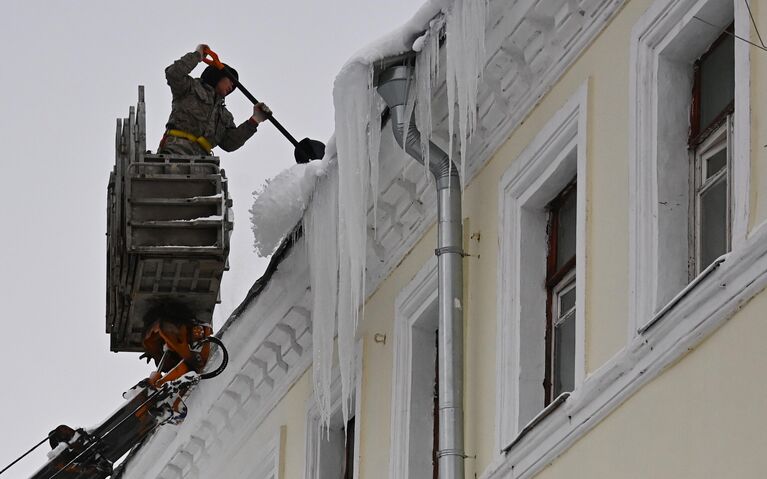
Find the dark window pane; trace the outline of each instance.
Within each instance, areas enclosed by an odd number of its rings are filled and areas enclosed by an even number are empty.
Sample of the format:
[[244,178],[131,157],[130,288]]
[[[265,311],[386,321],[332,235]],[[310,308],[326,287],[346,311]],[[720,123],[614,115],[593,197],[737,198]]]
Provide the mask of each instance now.
[[572,391],[574,388],[575,342],[575,312],[571,311],[555,328],[554,373],[554,391],[553,396],[556,397],[562,393]]
[[576,244],[576,193],[574,189],[572,192],[565,197],[558,211],[559,219],[557,237],[557,263],[556,268],[558,270],[572,258],[575,256]]
[[575,302],[576,290],[577,289],[573,288],[568,291],[560,295],[559,300],[559,316],[560,318],[567,314],[571,309],[575,307]]
[[355,426],[355,418],[353,417],[348,420],[346,430],[346,436],[345,459],[343,479],[353,479],[353,472],[354,454],[355,456],[354,448]]
[[714,120],[734,99],[734,39],[728,35],[701,60],[700,67],[700,131],[705,130]]
[[700,260],[699,271],[702,270],[727,251],[727,187],[726,176],[723,176],[713,185],[701,194],[700,207]]
[[723,168],[727,163],[727,150],[728,149],[724,148],[706,160],[706,174],[705,179],[710,178]]

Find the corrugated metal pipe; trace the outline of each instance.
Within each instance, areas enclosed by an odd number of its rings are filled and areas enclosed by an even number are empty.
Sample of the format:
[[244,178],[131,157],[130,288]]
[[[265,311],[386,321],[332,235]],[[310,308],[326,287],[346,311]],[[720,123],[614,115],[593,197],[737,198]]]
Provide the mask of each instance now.
[[[438,462],[440,479],[464,479],[463,382],[463,324],[462,211],[460,185],[458,170],[450,161],[449,155],[434,144],[429,142],[429,168],[435,178],[438,198],[438,285],[439,319],[438,343],[439,347],[438,365],[439,369],[439,437]],[[421,136],[412,117],[407,129],[405,123],[405,106],[408,88],[412,83],[412,68],[407,65],[398,65],[382,71],[379,76],[378,91],[389,107],[393,133],[397,142],[417,161],[424,162],[421,146]]]

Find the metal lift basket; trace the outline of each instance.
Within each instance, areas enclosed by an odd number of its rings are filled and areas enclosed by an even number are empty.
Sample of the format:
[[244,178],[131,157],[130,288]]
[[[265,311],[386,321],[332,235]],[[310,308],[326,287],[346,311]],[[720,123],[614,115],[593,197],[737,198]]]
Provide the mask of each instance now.
[[220,284],[223,272],[228,268],[229,238],[232,230],[231,201],[228,196],[227,179],[217,157],[152,154],[146,150],[144,88],[140,85],[138,107],[130,107],[129,118],[117,120],[116,143],[116,162],[107,188],[107,283],[106,332],[111,336],[110,347],[112,351],[142,351],[142,339],[148,320],[147,314],[157,307],[173,307],[191,314],[196,321],[211,322],[215,304],[219,302]]

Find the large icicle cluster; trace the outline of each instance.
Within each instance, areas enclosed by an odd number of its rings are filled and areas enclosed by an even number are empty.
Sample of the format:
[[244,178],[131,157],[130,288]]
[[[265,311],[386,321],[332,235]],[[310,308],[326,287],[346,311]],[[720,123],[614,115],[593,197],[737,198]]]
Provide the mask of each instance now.
[[354,380],[355,335],[365,290],[365,264],[367,252],[367,221],[369,198],[375,202],[378,195],[378,153],[380,146],[380,126],[381,103],[372,86],[372,71],[369,65],[362,63],[352,63],[337,77],[334,87],[337,168],[332,171],[316,192],[304,218],[304,224],[311,271],[311,282],[313,294],[313,369],[315,396],[322,423],[327,427],[331,411],[330,386],[335,332],[338,336],[337,348],[342,390],[342,408],[344,420],[348,420]]
[[[342,409],[345,424],[348,419],[354,372],[354,356],[355,334],[361,307],[364,302],[367,247],[367,206],[371,191],[377,196],[378,184],[371,185],[373,179],[378,179],[378,151],[370,151],[371,144],[380,144],[380,117],[371,118],[374,109],[371,105],[371,67],[363,64],[352,64],[347,67],[348,71],[339,75],[334,86],[334,99],[338,161],[339,263],[338,328],[338,355],[342,389]],[[371,140],[368,135],[373,132],[379,139]]]
[[485,59],[485,32],[487,0],[456,0],[447,13],[446,32],[446,77],[448,101],[450,146],[449,151],[452,157],[455,106],[457,105],[458,113],[460,152],[461,186],[464,186],[467,161],[466,157],[468,145],[477,125],[477,99],[480,78],[484,69]]
[[[430,162],[429,144],[432,136],[432,91],[439,78],[440,70],[440,57],[439,44],[441,32],[445,25],[444,17],[440,17],[430,22],[428,31],[414,44],[414,50],[418,51],[415,66],[415,89],[409,89],[415,92],[415,119],[421,134],[421,148],[424,161],[424,173],[427,178],[431,178],[428,166]],[[406,108],[407,124],[409,126],[410,114],[410,109]]]
[[319,181],[310,205],[303,220],[303,224],[310,265],[310,280],[313,296],[312,314],[313,318],[313,378],[314,394],[323,426],[328,424],[331,411],[331,387],[334,344],[338,290],[338,258],[339,250],[337,243],[339,235],[337,210],[338,206],[338,169],[330,168],[327,176]]
[[[327,175],[320,181],[304,217],[304,227],[311,271],[313,338],[313,371],[314,393],[323,426],[328,426],[331,414],[331,373],[335,356],[334,340],[337,334],[337,357],[340,371],[344,422],[348,419],[354,383],[356,331],[361,311],[364,306],[368,227],[368,205],[372,202],[374,223],[379,187],[378,157],[380,146],[382,101],[372,83],[374,65],[381,59],[415,49],[418,53],[415,80],[406,108],[408,119],[413,113],[422,132],[422,148],[428,165],[428,143],[431,138],[432,122],[431,101],[433,88],[439,77],[440,34],[446,32],[447,75],[451,142],[456,109],[460,136],[461,164],[465,170],[466,147],[476,126],[476,111],[478,83],[484,64],[484,41],[486,0],[432,0],[422,7],[411,22],[354,57],[342,70],[334,84],[336,140],[333,151],[329,150],[324,163],[336,158],[337,168],[329,162]],[[429,29],[423,34],[425,24]]]

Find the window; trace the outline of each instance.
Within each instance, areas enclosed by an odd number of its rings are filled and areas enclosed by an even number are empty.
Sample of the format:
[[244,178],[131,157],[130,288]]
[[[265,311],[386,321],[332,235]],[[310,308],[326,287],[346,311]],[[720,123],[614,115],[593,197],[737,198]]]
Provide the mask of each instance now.
[[355,452],[354,448],[355,428],[355,417],[351,417],[347,422],[346,427],[346,436],[344,460],[343,479],[353,479],[354,475],[354,460]]
[[548,245],[546,287],[547,296],[546,307],[546,361],[544,385],[546,406],[562,393],[572,391],[574,387],[575,375],[574,365],[575,361],[575,309],[576,297],[575,274],[576,252],[576,188],[574,180],[549,205]]
[[587,106],[588,85],[584,84],[539,132],[504,174],[499,184],[500,230],[497,344],[497,417],[496,442],[499,452],[524,435],[523,431],[548,407],[553,411],[565,400],[565,392],[577,390],[585,379],[585,364],[586,204],[584,191],[588,191],[587,146]]
[[393,355],[390,452],[388,477],[392,479],[407,478],[424,478],[435,477],[435,463],[437,459],[439,422],[438,415],[438,353],[437,349],[438,309],[438,270],[437,257],[432,256],[410,283],[401,290],[395,303],[395,322],[393,334]]
[[666,314],[680,292],[691,286],[715,258],[745,243],[749,224],[749,194],[751,159],[750,56],[748,43],[736,40],[722,29],[752,41],[752,25],[745,3],[739,0],[655,0],[633,27],[631,54],[629,180],[630,219],[630,310],[627,334],[630,341],[649,324]]
[[355,416],[351,417],[346,423],[345,429],[340,407],[340,403],[336,403],[330,419],[329,427],[326,431],[320,424],[319,416],[314,406],[310,407],[307,435],[307,457],[305,477],[309,479],[354,479],[354,468],[356,431]]
[[334,367],[331,385],[331,398],[329,423],[327,429],[323,427],[318,406],[313,394],[307,402],[306,421],[305,452],[306,456],[304,478],[309,479],[354,479],[358,473],[354,468],[358,466],[359,446],[359,426],[356,422],[356,417],[359,417],[359,404],[356,398],[361,394],[362,341],[356,344],[355,353],[356,372],[355,377],[355,391],[351,399],[350,417],[345,423],[342,412],[341,385],[340,371]]
[[730,26],[694,64],[694,73],[689,140],[691,164],[690,183],[691,187],[690,244],[689,248],[691,252],[689,273],[690,281],[717,258],[730,249],[730,186],[732,117],[734,110],[734,40],[730,33],[734,26]]

